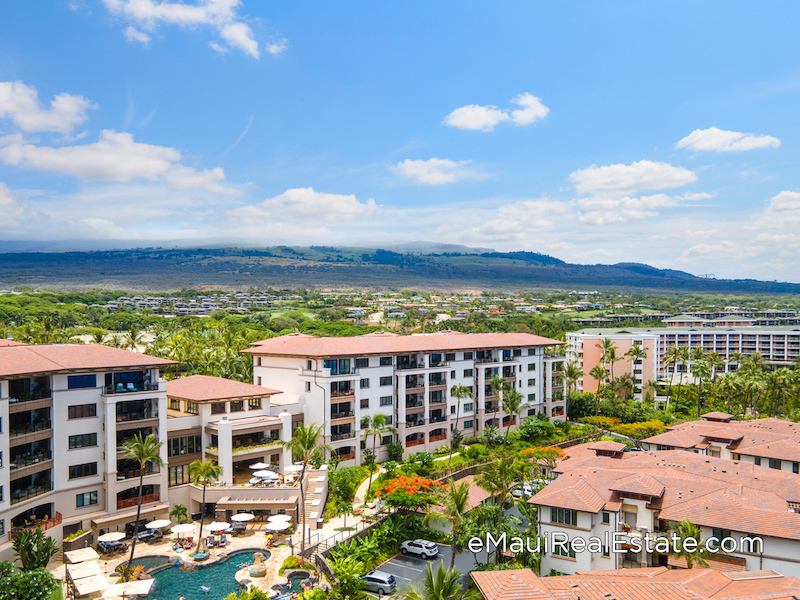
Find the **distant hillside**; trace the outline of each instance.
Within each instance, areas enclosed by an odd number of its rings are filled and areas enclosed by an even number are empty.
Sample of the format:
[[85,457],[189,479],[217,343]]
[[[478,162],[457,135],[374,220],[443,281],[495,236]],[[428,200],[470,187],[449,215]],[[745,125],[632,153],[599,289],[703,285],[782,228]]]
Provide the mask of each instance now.
[[261,249],[219,248],[169,249],[144,249],[51,253],[0,253],[0,289],[21,285],[47,287],[92,288],[98,287],[164,291],[201,286],[243,288],[254,287],[297,288],[302,287],[396,289],[404,287],[445,290],[486,289],[541,289],[606,288],[671,292],[742,293],[800,293],[800,284],[739,280],[722,280],[699,278],[682,271],[658,269],[638,263],[622,263],[614,265],[575,265],[547,255],[530,252],[480,252],[479,248],[456,252],[413,253],[379,249],[318,246],[295,248],[282,246]]

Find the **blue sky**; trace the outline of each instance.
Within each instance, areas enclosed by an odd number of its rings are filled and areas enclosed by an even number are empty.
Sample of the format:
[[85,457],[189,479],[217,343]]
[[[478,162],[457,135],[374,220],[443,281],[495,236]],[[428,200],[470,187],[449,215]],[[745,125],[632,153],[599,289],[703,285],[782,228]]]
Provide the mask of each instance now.
[[800,173],[798,3],[789,2],[403,2],[238,2],[234,0],[43,0],[4,4],[0,21],[0,240],[64,241],[75,247],[228,243],[251,244],[387,244],[423,240],[509,250],[532,250],[583,263],[633,261],[721,276],[800,281]]

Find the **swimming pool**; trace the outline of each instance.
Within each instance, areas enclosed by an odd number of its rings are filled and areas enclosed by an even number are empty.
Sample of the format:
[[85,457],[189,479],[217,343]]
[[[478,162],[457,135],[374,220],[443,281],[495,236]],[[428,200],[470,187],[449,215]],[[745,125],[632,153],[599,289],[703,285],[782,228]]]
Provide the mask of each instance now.
[[[270,553],[265,550],[244,550],[231,553],[228,559],[223,562],[201,567],[187,572],[175,566],[168,566],[152,573],[155,582],[151,591],[146,600],[178,600],[182,596],[187,600],[220,600],[232,593],[240,591],[240,585],[235,581],[234,574],[240,569],[253,564],[253,556],[255,552],[263,552],[267,561]],[[209,589],[208,593],[203,590],[202,586]]]
[[[169,557],[164,555],[158,555],[154,556],[148,556],[135,558],[133,562],[133,566],[143,566],[145,572],[155,568],[163,566],[169,563]],[[118,572],[122,572],[125,568],[127,564],[127,560],[118,566],[115,570]]]

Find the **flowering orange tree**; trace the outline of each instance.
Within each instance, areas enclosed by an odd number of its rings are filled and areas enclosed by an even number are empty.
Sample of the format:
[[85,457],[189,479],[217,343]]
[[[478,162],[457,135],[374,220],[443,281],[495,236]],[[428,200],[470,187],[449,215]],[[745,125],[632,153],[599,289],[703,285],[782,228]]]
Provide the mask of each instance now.
[[436,501],[435,496],[437,491],[445,487],[444,483],[421,477],[398,476],[383,483],[376,492],[376,496],[381,498],[388,506],[412,509],[426,508],[432,503]]
[[563,449],[551,446],[542,446],[540,447],[529,448],[520,452],[520,457],[537,465],[537,470],[540,475],[547,475],[548,469],[551,473],[556,464],[556,461],[564,455]]

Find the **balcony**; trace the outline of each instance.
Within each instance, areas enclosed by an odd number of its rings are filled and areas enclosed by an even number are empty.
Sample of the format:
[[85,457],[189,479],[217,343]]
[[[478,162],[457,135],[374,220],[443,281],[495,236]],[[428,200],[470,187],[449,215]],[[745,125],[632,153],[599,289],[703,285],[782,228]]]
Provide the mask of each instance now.
[[161,471],[156,467],[151,466],[153,465],[148,465],[144,470],[136,468],[132,469],[117,470],[116,480],[119,481],[141,477],[159,473]]
[[138,383],[140,384],[129,383],[125,384],[121,383],[117,383],[116,385],[103,386],[102,391],[103,395],[107,395],[151,391],[158,391],[159,387],[159,383]]
[[432,405],[437,404],[444,404],[446,401],[446,399],[442,397],[438,398],[431,398],[428,403]]
[[415,399],[411,400],[407,399],[405,404],[406,408],[410,408],[423,407],[425,403],[423,399]]
[[358,375],[359,373],[359,369],[354,367],[344,368],[330,369],[330,376]]
[[494,402],[486,402],[485,407],[485,412],[488,413],[494,413],[499,411],[500,407],[498,403]]
[[420,445],[423,445],[425,442],[424,438],[421,438],[412,440],[406,442],[406,447],[408,448]]
[[510,356],[508,357],[503,357],[503,362],[519,362],[519,358],[518,357]]
[[434,362],[430,362],[429,367],[431,368],[446,367],[450,366],[450,362],[448,361],[438,361]]
[[415,362],[410,362],[408,363],[399,363],[395,366],[397,370],[402,370],[415,369],[422,368],[422,364]]
[[52,429],[52,424],[50,420],[43,420],[23,425],[17,425],[12,427],[9,432],[11,438],[13,438]]
[[157,407],[147,407],[140,410],[132,411],[118,412],[116,415],[116,422],[119,423],[129,422],[152,419],[156,419],[159,417]]
[[432,435],[428,438],[430,442],[434,442],[444,440],[447,438],[447,434],[443,432],[443,434]]
[[354,439],[356,436],[356,432],[346,432],[344,433],[337,433],[331,435],[331,441],[334,442],[350,439]]
[[[139,506],[138,497],[135,497],[117,501],[117,510],[121,510],[132,507]],[[151,494],[147,494],[142,496],[141,503],[142,505],[150,503],[160,501],[160,493],[153,493]]]
[[11,505],[19,503],[52,491],[52,481],[37,485],[32,485],[26,488],[12,490],[11,495]]
[[474,361],[478,364],[486,364],[490,363],[499,362],[499,360],[491,357],[485,357],[483,358],[479,358]]
[[355,395],[355,388],[343,390],[331,390],[330,394],[332,398],[337,398],[353,396]]
[[422,426],[426,425],[423,419],[421,419],[419,420],[406,421],[406,428],[413,428]]
[[355,452],[352,452],[344,454],[339,454],[338,457],[340,461],[354,460],[355,458]]
[[[282,442],[279,440],[270,440],[262,443],[246,445],[233,448],[232,453],[234,455],[249,454],[247,453],[262,452],[264,449],[280,447]],[[218,456],[218,447],[214,446],[209,446],[204,450],[210,455]]]
[[26,468],[47,461],[52,460],[52,455],[50,451],[40,452],[33,454],[23,455],[15,457],[12,456],[9,466],[11,471]]
[[438,423],[447,422],[448,418],[445,414],[441,416],[431,416],[429,420],[429,423],[433,424],[434,423]]
[[52,390],[49,388],[38,388],[28,392],[19,392],[11,394],[10,395],[14,396],[9,398],[9,403],[18,403],[48,398],[52,398]]
[[57,512],[53,518],[37,520],[35,518],[30,524],[23,528],[18,528],[12,529],[9,533],[9,541],[13,541],[16,537],[26,531],[33,531],[38,528],[44,531],[61,524],[62,520],[62,514]]
[[339,412],[331,413],[331,420],[347,418],[354,417],[354,411],[350,410],[344,411]]

